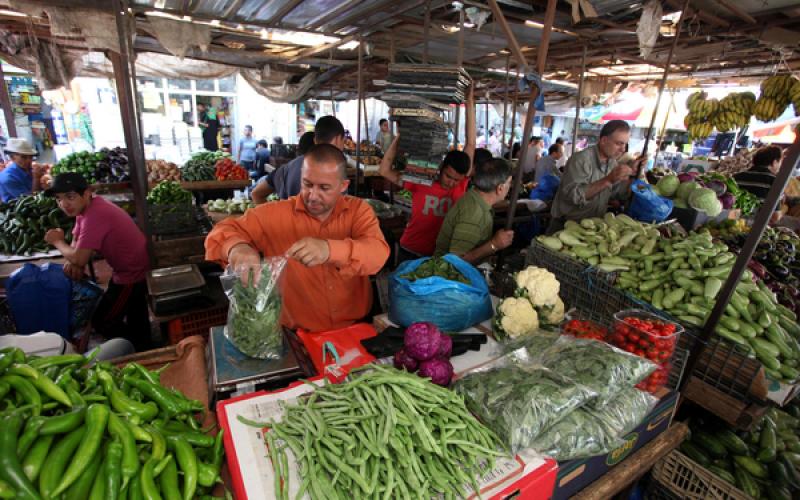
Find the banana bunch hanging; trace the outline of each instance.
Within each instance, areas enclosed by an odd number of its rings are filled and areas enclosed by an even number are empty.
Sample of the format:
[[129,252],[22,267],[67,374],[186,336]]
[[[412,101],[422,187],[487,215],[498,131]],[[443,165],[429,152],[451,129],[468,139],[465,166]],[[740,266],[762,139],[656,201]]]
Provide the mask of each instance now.
[[713,125],[719,132],[727,132],[734,129],[743,127],[748,124],[751,118],[756,101],[755,95],[750,92],[744,92],[742,93],[732,93],[720,100],[718,110],[710,118]]
[[[783,113],[790,102],[798,102],[795,106],[796,115],[800,107],[800,82],[793,76],[789,74],[772,75],[764,80],[760,86],[761,94],[757,101],[753,110],[757,119],[764,122],[774,121]],[[793,100],[796,95],[798,97],[797,101]]]

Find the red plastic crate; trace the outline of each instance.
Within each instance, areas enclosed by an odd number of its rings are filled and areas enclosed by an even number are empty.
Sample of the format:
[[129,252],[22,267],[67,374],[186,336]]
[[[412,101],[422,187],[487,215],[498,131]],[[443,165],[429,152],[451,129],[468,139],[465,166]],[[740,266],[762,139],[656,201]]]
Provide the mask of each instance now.
[[179,318],[174,319],[169,321],[167,325],[167,333],[170,344],[176,344],[185,338],[195,335],[200,335],[207,341],[211,327],[226,325],[228,311],[228,307],[224,306],[191,313]]

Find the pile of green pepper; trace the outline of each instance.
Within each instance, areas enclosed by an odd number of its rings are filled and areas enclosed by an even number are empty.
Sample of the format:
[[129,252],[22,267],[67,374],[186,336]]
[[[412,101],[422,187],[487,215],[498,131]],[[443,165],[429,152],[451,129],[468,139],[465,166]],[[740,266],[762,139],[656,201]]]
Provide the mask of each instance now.
[[102,499],[145,499],[186,500],[205,497],[220,480],[219,473],[223,458],[222,431],[215,438],[201,429],[196,416],[205,410],[202,403],[187,398],[180,392],[160,385],[160,371],[151,371],[134,362],[120,369],[108,363],[91,364],[92,360],[77,354],[46,357],[27,357],[19,348],[0,349],[0,498],[85,500]]

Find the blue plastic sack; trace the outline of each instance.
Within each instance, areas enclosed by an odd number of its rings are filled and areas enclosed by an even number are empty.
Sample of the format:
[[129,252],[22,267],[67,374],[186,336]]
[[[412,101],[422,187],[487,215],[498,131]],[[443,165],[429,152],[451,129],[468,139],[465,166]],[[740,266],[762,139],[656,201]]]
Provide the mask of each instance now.
[[449,332],[458,332],[478,324],[492,317],[493,311],[488,286],[482,274],[473,266],[453,254],[447,254],[443,258],[455,267],[470,283],[469,285],[435,276],[411,282],[401,276],[409,274],[431,257],[427,257],[402,263],[389,278],[389,318],[392,323],[405,327],[417,322],[432,322],[441,330]]
[[560,184],[560,178],[554,175],[547,175],[542,177],[536,187],[531,192],[529,198],[532,199],[536,199],[547,202],[553,199]]
[[9,278],[6,285],[8,295],[7,299],[16,324],[17,334],[30,334],[40,331],[57,333],[66,339],[70,339],[70,308],[72,288],[71,280],[64,275],[63,265],[50,263],[39,266],[27,262],[23,267],[15,271]]
[[659,195],[654,191],[652,186],[640,180],[635,180],[631,186],[633,197],[629,207],[628,214],[633,218],[642,222],[650,223],[663,221],[671,214],[673,207],[673,201]]
[[72,281],[71,301],[70,308],[70,332],[72,336],[78,335],[84,327],[88,325],[103,295],[103,289],[93,282],[88,280]]

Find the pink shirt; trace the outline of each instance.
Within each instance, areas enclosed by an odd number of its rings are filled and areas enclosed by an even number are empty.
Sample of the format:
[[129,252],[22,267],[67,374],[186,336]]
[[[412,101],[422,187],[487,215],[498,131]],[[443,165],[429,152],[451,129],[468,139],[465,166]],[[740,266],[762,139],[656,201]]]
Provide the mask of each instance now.
[[112,203],[96,195],[82,214],[77,216],[73,232],[73,247],[98,251],[113,269],[112,279],[114,283],[122,285],[135,283],[144,280],[149,269],[149,261],[145,236],[127,213]]

